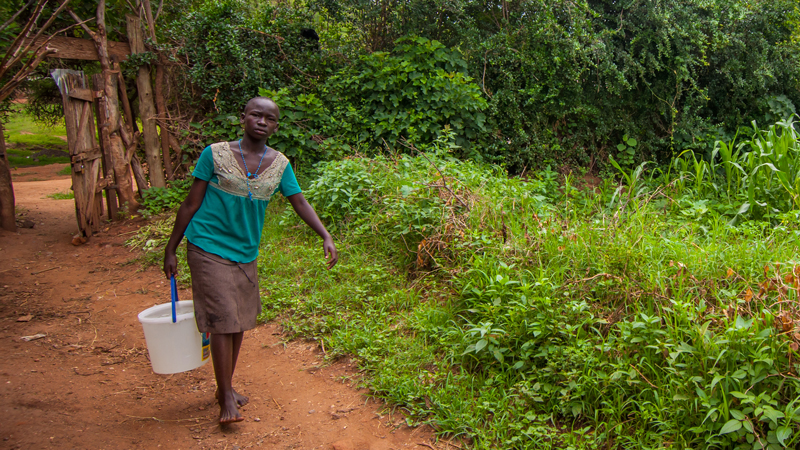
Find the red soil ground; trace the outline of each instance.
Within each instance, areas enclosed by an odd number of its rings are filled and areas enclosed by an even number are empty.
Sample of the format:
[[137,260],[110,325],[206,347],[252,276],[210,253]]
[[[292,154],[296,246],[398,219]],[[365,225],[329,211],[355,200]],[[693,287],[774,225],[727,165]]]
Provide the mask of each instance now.
[[[436,442],[429,428],[408,428],[401,414],[390,414],[384,405],[351,386],[358,376],[354,363],[345,361],[326,366],[318,346],[300,341],[288,342],[276,323],[265,324],[246,334],[233,385],[252,400],[242,411],[246,421],[223,428],[217,425],[218,409],[213,398],[215,386],[211,364],[179,375],[157,375],[152,372],[137,314],[150,306],[169,301],[169,288],[158,268],[141,269],[135,254],[122,244],[143,221],[115,223],[80,247],[71,246],[71,238],[77,231],[73,201],[46,198],[46,194],[69,191],[71,178],[55,174],[65,165],[52,165],[13,171],[18,210],[36,226],[14,233],[0,232],[0,410],[0,448],[27,449],[55,448],[72,449],[162,448],[171,449],[240,449],[245,448],[367,450],[460,448],[445,442]],[[39,334],[47,336],[26,342],[20,338]],[[190,291],[182,291],[181,298],[190,299]]]

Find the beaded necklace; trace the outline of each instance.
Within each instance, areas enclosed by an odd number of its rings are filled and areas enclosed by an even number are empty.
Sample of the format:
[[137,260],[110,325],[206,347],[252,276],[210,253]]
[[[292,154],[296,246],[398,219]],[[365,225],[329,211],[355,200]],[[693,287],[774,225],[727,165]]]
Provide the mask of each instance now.
[[246,175],[246,183],[248,190],[248,196],[252,202],[253,198],[249,182],[251,175],[254,180],[258,178],[258,173],[260,169],[261,164],[266,153],[268,148],[265,144],[265,149],[261,156],[258,166],[255,173],[250,173],[245,160],[241,144],[242,140],[240,138],[239,142],[239,146],[240,154],[242,158],[244,164]]

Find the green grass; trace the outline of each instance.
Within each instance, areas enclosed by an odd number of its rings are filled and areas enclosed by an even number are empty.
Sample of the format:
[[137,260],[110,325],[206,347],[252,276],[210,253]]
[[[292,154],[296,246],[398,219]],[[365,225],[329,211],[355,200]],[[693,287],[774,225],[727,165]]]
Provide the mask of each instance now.
[[60,157],[46,156],[38,158],[38,161],[33,161],[32,155],[44,149],[54,149],[67,151],[67,142],[55,136],[66,136],[66,131],[63,122],[53,127],[48,127],[37,123],[18,105],[14,105],[15,110],[10,116],[10,120],[4,125],[6,142],[9,146],[8,151],[8,156],[11,167],[41,166],[57,163],[69,163],[69,156]]
[[62,193],[59,192],[49,194],[45,197],[50,198],[56,200],[67,200],[74,199],[74,192],[70,191]]
[[36,151],[21,150],[15,149],[9,149],[7,154],[11,168],[20,167],[41,166],[53,164],[69,163],[69,156],[61,157],[53,157],[49,156],[39,157],[33,160],[32,156]]
[[67,176],[71,175],[72,172],[70,171],[72,170],[70,166],[66,166],[57,172],[57,175]]
[[4,125],[6,142],[12,144],[24,144],[30,146],[38,146],[66,148],[66,141],[54,136],[66,136],[66,131],[63,120],[57,125],[50,127],[36,123],[24,110],[20,105],[14,105],[14,111],[10,116],[10,120]]

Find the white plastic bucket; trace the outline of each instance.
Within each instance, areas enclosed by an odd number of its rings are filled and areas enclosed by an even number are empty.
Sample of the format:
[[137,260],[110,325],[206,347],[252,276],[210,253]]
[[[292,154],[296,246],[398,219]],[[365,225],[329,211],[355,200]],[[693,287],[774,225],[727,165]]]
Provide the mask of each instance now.
[[210,354],[210,334],[198,332],[194,316],[193,302],[189,300],[176,302],[176,322],[172,323],[172,304],[168,303],[156,305],[141,312],[137,317],[142,325],[153,371],[160,374],[169,374],[187,371],[197,368],[208,362]]

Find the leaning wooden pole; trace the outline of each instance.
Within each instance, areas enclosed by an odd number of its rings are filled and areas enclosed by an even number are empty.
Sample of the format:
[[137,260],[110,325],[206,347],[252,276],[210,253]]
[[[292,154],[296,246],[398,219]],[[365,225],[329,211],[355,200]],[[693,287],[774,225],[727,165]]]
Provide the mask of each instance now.
[[[105,45],[102,52],[98,49],[101,63],[104,86],[104,97],[100,103],[105,107],[105,116],[106,122],[104,126],[107,130],[110,143],[110,152],[113,157],[113,169],[117,186],[117,193],[121,209],[127,209],[127,213],[133,213],[139,210],[139,204],[134,195],[129,160],[126,156],[126,150],[121,135],[122,131],[120,126],[121,122],[116,75],[111,69]],[[104,0],[101,0],[98,10],[97,20],[98,32],[101,42],[106,43],[106,35],[104,15]]]
[[[137,81],[140,117],[142,121],[142,131],[144,142],[145,157],[149,168],[151,187],[162,187],[166,186],[157,131],[156,112],[154,102],[149,69],[146,65],[138,68]],[[142,34],[141,22],[137,17],[127,16],[127,31],[132,54],[144,53],[146,51]]]

